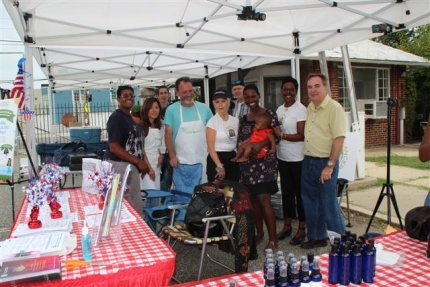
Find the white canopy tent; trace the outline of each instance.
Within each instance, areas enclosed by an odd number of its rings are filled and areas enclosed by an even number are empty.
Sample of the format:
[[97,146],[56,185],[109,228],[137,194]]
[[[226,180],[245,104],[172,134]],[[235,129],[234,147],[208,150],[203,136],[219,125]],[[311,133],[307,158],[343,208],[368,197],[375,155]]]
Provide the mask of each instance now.
[[240,68],[245,69],[273,62],[283,61],[283,57],[252,55],[235,55],[224,53],[210,53],[203,51],[195,52],[167,49],[160,51],[113,49],[75,47],[71,49],[66,47],[55,47],[51,46],[47,48],[35,48],[33,53],[37,62],[42,65],[51,81],[51,86],[54,90],[77,89],[90,89],[117,86],[126,84],[144,86],[155,86],[174,83],[178,77],[185,75],[195,78],[212,78],[225,73],[234,72]]
[[[393,30],[408,29],[430,22],[430,0],[298,0],[294,1],[266,0],[152,0],[130,1],[104,0],[81,1],[45,0],[2,0],[20,36],[26,44],[27,55],[35,55],[39,65],[44,65],[45,74],[59,80],[70,81],[69,85],[75,85],[72,81],[83,80],[96,85],[103,80],[125,83],[149,66],[159,52],[178,54],[174,51],[184,51],[193,55],[204,53],[234,56],[260,56],[270,60],[295,58],[293,75],[299,75],[298,55],[318,52],[381,35],[372,33],[372,25],[385,24]],[[222,65],[220,61],[205,72],[191,68],[190,63],[184,63],[182,71],[178,64],[176,72],[201,74],[206,78],[217,73]],[[167,68],[174,60],[167,64],[142,75],[142,80],[160,79],[162,67]],[[120,58],[126,54],[140,56],[136,62]],[[141,52],[152,51],[151,60],[146,61]],[[95,67],[94,61],[100,61],[98,70],[89,67],[89,61]],[[26,106],[33,107],[31,96],[26,102]],[[31,125],[27,125],[27,134],[33,132]],[[90,49],[104,52],[100,56]],[[88,60],[77,59],[79,53]],[[55,48],[57,55],[48,56]],[[350,86],[353,94],[353,86],[350,79]],[[27,68],[32,69],[31,60]],[[322,52],[320,58],[325,59]]]
[[[10,15],[20,36],[34,46],[45,47],[52,45],[75,46],[99,46],[117,48],[122,47],[140,49],[155,50],[168,48],[173,49],[203,50],[214,52],[222,51],[235,54],[256,53],[287,57],[291,57],[296,44],[293,32],[299,37],[300,48],[303,54],[322,51],[328,48],[340,46],[377,36],[372,33],[372,25],[384,23],[392,25],[394,30],[415,27],[429,22],[430,14],[430,3],[426,0],[342,0],[338,1],[320,0],[281,1],[277,0],[161,0],[124,1],[110,0],[76,1],[49,0],[2,0]],[[237,14],[241,14],[245,18],[257,17],[259,13],[264,13],[266,17],[265,21],[239,20]]]

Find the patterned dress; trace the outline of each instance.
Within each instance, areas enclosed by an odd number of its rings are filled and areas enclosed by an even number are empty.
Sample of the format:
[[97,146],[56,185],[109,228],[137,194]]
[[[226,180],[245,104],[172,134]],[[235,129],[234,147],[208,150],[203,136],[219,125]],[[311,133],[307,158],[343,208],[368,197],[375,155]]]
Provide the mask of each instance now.
[[[257,159],[250,157],[247,162],[240,163],[241,175],[240,182],[246,185],[254,185],[273,181],[277,182],[278,171],[276,154],[267,153],[266,156],[261,159]],[[250,137],[253,131],[255,125],[255,121],[248,121],[246,115],[240,119],[238,135],[238,144],[244,141]],[[272,118],[271,128],[279,127],[279,123],[276,112],[271,109],[267,109],[266,112],[269,113]]]

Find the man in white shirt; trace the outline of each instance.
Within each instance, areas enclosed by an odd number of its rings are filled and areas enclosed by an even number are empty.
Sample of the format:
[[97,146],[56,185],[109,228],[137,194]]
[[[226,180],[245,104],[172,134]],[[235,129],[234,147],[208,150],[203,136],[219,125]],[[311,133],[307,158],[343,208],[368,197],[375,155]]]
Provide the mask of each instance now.
[[245,85],[244,85],[243,81],[239,80],[232,82],[232,93],[235,101],[235,106],[233,110],[233,116],[239,119],[243,117],[245,115],[249,113],[249,108],[244,102],[243,90]]

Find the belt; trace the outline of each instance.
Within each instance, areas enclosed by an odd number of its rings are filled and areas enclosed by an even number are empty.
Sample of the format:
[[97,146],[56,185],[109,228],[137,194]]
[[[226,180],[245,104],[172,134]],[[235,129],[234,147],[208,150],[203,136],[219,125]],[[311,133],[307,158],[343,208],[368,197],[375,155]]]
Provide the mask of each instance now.
[[316,157],[305,155],[307,157],[315,160],[328,159],[330,158],[328,157]]

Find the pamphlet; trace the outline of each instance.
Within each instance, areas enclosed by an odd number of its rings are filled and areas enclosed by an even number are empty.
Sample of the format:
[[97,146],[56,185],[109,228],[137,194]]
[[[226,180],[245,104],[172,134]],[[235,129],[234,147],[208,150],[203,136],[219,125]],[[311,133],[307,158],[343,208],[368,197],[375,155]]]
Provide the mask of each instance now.
[[69,234],[65,232],[56,232],[56,233],[36,235],[37,236],[31,236],[15,238],[10,238],[4,241],[0,247],[0,263],[9,259],[15,255],[24,252],[38,252],[42,255],[65,255],[67,251],[66,248],[66,241],[69,236]]
[[56,255],[51,256],[45,256],[19,259],[20,260],[7,261],[2,264],[0,275],[0,286],[6,286],[10,284],[17,285],[24,282],[39,281],[43,281],[57,279],[61,279],[61,265],[60,256]]
[[42,221],[42,227],[35,229],[30,229],[26,223],[18,224],[15,230],[12,232],[11,237],[17,237],[33,235],[38,234],[44,234],[53,232],[57,231],[64,232],[71,232],[73,227],[71,219],[57,219],[55,220],[48,220]]

